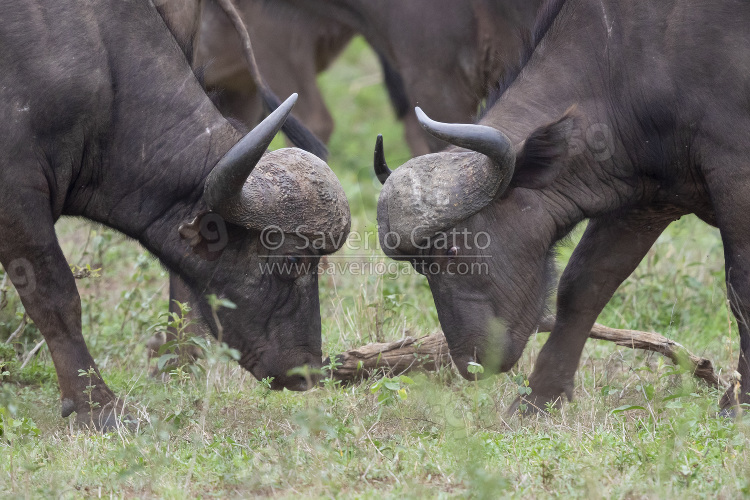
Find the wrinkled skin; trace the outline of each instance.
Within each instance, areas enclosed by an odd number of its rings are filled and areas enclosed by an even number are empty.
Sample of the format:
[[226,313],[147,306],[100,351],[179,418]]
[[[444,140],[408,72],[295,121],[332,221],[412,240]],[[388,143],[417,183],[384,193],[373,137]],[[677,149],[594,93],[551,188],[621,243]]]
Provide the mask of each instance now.
[[[154,4],[172,33],[175,39],[190,63],[192,64],[194,60],[197,46],[199,31],[201,23],[201,13],[204,0],[156,0]],[[207,0],[207,3],[214,4],[214,0]]]
[[[211,293],[227,298],[236,304],[247,304],[232,310],[221,311],[220,321],[225,328],[224,340],[241,352],[240,364],[259,379],[273,377],[271,388],[276,389],[307,390],[307,380],[297,375],[286,375],[291,368],[301,366],[320,367],[322,358],[317,273],[265,273],[259,264],[283,263],[287,254],[299,259],[301,264],[316,270],[320,256],[311,252],[303,257],[297,247],[303,243],[299,237],[289,236],[284,245],[270,255],[257,232],[233,226],[230,230],[229,244],[215,264],[216,273],[210,283]],[[187,282],[197,300],[197,309],[208,322],[211,317],[211,310],[204,296],[193,283]],[[242,325],[242,331],[257,333],[252,337],[245,335],[235,339],[227,329],[232,325]],[[238,268],[244,270],[241,278],[236,276]]]
[[[135,239],[181,277],[198,297],[215,294],[233,301],[238,309],[217,311],[224,342],[242,352],[241,364],[258,378],[273,376],[277,388],[304,389],[301,378],[286,376],[289,369],[305,364],[315,367],[322,363],[317,275],[283,276],[259,273],[258,263],[301,252],[286,246],[274,251],[260,250],[257,231],[227,223],[227,243],[207,256],[199,240],[194,250],[178,229],[209,211],[203,195],[206,178],[223,156],[243,138],[221,115],[200,86],[179,46],[154,7],[147,1],[88,0],[81,2],[25,0],[2,2],[3,22],[0,26],[0,111],[6,117],[4,133],[0,135],[0,206],[0,261],[17,289],[25,309],[46,339],[58,375],[64,417],[76,411],[80,422],[107,428],[116,425],[111,410],[123,407],[103,381],[86,346],[81,331],[81,305],[75,282],[57,240],[53,224],[63,215],[84,217],[118,230]],[[197,304],[215,335],[220,331],[204,299]],[[91,397],[100,407],[90,410],[85,388],[95,384]],[[309,250],[303,260],[314,264],[323,252]],[[285,150],[276,155],[307,155],[299,150]],[[91,379],[78,373],[94,369]]]
[[447,144],[423,133],[412,110],[419,104],[434,120],[469,123],[475,119],[479,105],[505,73],[508,67],[516,65],[523,46],[521,32],[532,27],[541,0],[408,0],[380,0],[376,2],[367,0],[264,0],[271,6],[287,5],[297,9],[333,19],[361,33],[372,47],[400,74],[409,105],[404,116],[406,138],[414,156],[442,150]]
[[[441,324],[461,373],[467,376],[466,362],[472,357],[496,370],[508,370],[517,360],[543,312],[554,244],[583,220],[591,219],[561,278],[558,291],[556,325],[538,357],[531,379],[530,410],[573,395],[574,377],[590,328],[619,285],[629,276],[664,229],[680,216],[692,213],[721,230],[730,303],[739,326],[741,391],[739,402],[728,392],[720,402],[728,412],[737,403],[750,403],[750,330],[743,319],[750,315],[750,230],[747,225],[750,151],[746,139],[750,134],[750,50],[750,4],[733,1],[705,3],[688,0],[618,2],[614,0],[570,0],[554,6],[556,17],[519,77],[503,94],[480,123],[504,132],[515,146],[517,160],[512,165],[493,165],[506,172],[514,171],[510,188],[497,194],[491,202],[453,227],[436,227],[435,233],[452,230],[487,231],[492,242],[477,259],[489,263],[489,273],[469,277],[439,271],[428,276]],[[428,160],[418,157],[395,171],[386,183],[379,202],[380,239],[390,228],[403,223],[395,208],[415,201],[393,198],[401,169],[416,169]],[[395,258],[421,263],[470,261],[473,252],[456,243],[457,251],[416,249],[407,243],[385,251]],[[458,153],[446,152],[431,160],[438,176],[440,164]]]
[[[328,142],[334,127],[333,119],[326,106],[316,80],[317,74],[325,70],[348,44],[354,34],[352,30],[332,20],[313,16],[306,17],[273,15],[264,8],[262,0],[239,0],[235,2],[251,36],[255,56],[264,79],[277,95],[287,95],[298,91],[301,97],[295,108],[295,114],[321,141]],[[206,88],[217,93],[216,102],[222,114],[241,120],[246,126],[251,127],[258,123],[263,116],[263,106],[247,67],[238,36],[224,12],[212,1],[206,1],[203,6],[196,58],[196,66],[202,66]]]

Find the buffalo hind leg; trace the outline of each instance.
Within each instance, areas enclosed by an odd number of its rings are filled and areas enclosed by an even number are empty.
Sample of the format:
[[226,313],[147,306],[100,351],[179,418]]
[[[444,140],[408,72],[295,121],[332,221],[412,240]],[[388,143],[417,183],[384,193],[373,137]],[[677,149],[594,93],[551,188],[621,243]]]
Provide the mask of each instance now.
[[104,382],[83,338],[81,328],[81,303],[74,277],[58,244],[50,211],[50,201],[36,191],[21,191],[11,201],[6,193],[7,206],[24,208],[21,214],[10,210],[0,215],[0,227],[13,237],[0,240],[0,260],[17,290],[28,315],[35,323],[44,337],[51,354],[57,374],[61,395],[63,418],[77,411],[77,421],[84,425],[92,423],[96,428],[106,430],[117,425],[116,413],[117,405],[115,395]]
[[[583,349],[590,331],[599,315],[621,283],[633,272],[661,233],[674,218],[649,220],[649,224],[643,224],[642,215],[627,214],[591,220],[580,242],[576,248],[561,278],[558,290],[556,322],[548,340],[541,350],[529,380],[532,394],[524,399],[529,412],[544,410],[548,403],[559,403],[563,394],[572,399],[575,375]],[[511,408],[514,412],[521,403],[519,398]]]

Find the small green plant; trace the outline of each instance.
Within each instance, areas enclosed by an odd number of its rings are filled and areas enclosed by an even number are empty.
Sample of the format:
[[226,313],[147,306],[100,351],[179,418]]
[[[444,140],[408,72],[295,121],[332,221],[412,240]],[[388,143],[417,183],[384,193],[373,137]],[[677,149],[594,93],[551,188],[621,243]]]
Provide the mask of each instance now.
[[180,408],[175,411],[169,414],[163,421],[168,422],[175,426],[175,428],[179,429],[191,422],[194,422],[195,410],[191,408]]
[[191,332],[190,328],[193,324],[188,318],[187,314],[192,310],[188,304],[174,301],[180,311],[165,313],[166,320],[152,327],[163,332],[171,333],[162,333],[165,337],[169,334],[169,340],[160,346],[156,354],[158,371],[172,375],[175,379],[183,382],[193,377],[199,377],[205,375],[205,369],[201,364],[194,362],[200,358],[205,358],[209,345],[208,340]]
[[12,409],[4,406],[0,406],[0,437],[11,443],[19,439],[32,436],[36,437],[40,435],[40,431],[32,420],[26,417],[16,418],[15,413]]
[[79,369],[78,371],[79,377],[88,377],[89,380],[87,385],[83,392],[88,398],[90,422],[91,427],[94,428],[93,415],[93,410],[101,405],[99,403],[93,400],[93,391],[96,387],[96,384],[93,384],[93,379],[97,375],[96,371],[94,367],[89,367],[88,370]]
[[405,401],[408,397],[407,387],[414,384],[414,381],[406,375],[402,375],[394,377],[384,377],[371,385],[370,390],[371,394],[378,394],[378,403],[384,405],[388,405],[398,401]]
[[548,401],[545,403],[545,407],[544,409],[546,413],[550,416],[554,416],[559,415],[560,411],[560,409],[558,406],[556,401]]
[[525,398],[531,394],[533,390],[529,386],[529,380],[522,374],[518,374],[513,377],[513,381],[517,384],[517,392],[520,399],[519,410],[522,413],[527,411],[528,407],[527,403]]
[[265,397],[269,394],[272,389],[272,383],[274,379],[274,377],[265,377],[259,381],[260,386],[264,389],[264,397]]
[[327,388],[334,388],[340,386],[341,382],[340,380],[335,380],[333,377],[334,372],[343,364],[339,361],[339,357],[335,355],[328,357],[328,363],[324,365],[322,369],[325,377],[322,381],[323,386]]
[[0,382],[2,382],[10,379],[14,376],[18,366],[18,361],[15,349],[12,345],[6,344],[0,344]]
[[469,362],[468,364],[467,371],[475,376],[475,382],[478,378],[478,375],[480,375],[484,373],[484,368],[481,364],[474,362]]
[[16,404],[16,398],[10,387],[6,386],[0,386],[0,437],[11,443],[21,438],[32,436],[34,437],[39,436],[39,430],[32,419],[25,417],[18,418],[18,407]]
[[86,264],[86,265],[82,267],[77,265],[71,265],[70,268],[73,275],[76,279],[99,278],[101,277],[102,268],[92,268],[90,264]]

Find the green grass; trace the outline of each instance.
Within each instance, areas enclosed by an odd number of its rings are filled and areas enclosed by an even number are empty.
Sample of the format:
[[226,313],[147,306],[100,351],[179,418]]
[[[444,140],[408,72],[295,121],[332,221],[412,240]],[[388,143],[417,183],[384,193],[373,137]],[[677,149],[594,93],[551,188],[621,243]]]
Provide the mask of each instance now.
[[[141,429],[133,434],[96,435],[76,429],[60,416],[56,376],[46,347],[21,372],[8,349],[0,350],[0,363],[13,373],[0,386],[0,410],[4,432],[0,442],[0,495],[7,497],[164,497],[168,498],[272,496],[281,497],[540,497],[545,496],[626,498],[703,497],[733,498],[750,495],[750,444],[747,420],[730,421],[714,417],[720,392],[697,383],[658,356],[594,341],[588,342],[576,380],[576,400],[545,417],[507,419],[504,410],[518,394],[519,382],[530,373],[545,336],[535,336],[514,371],[475,384],[465,381],[449,370],[413,377],[414,384],[395,381],[372,394],[373,381],[349,387],[325,386],[305,393],[271,392],[232,362],[218,361],[216,352],[203,361],[208,377],[174,376],[166,382],[149,377],[144,344],[167,307],[167,276],[159,264],[126,238],[78,220],[62,220],[58,232],[71,264],[101,268],[101,277],[78,281],[83,301],[83,334],[109,385],[141,412]],[[711,360],[726,372],[734,369],[739,344],[733,318],[727,315],[721,242],[717,232],[689,216],[671,226],[602,314],[599,321],[615,327],[659,331]],[[358,39],[321,81],[337,123],[329,162],[349,194],[355,232],[375,234],[375,206],[378,188],[370,172],[375,135],[384,133],[389,162],[396,167],[410,156],[380,83],[376,59]],[[439,325],[427,284],[420,276],[335,276],[321,277],[321,307],[325,353],[335,353],[370,342],[432,333]],[[12,291],[8,306],[0,312],[0,340],[16,329],[23,311]],[[26,328],[15,348],[23,357],[42,337],[33,325]],[[560,248],[561,269],[575,245]],[[387,261],[374,250],[371,258]],[[404,387],[406,400],[396,395]]]

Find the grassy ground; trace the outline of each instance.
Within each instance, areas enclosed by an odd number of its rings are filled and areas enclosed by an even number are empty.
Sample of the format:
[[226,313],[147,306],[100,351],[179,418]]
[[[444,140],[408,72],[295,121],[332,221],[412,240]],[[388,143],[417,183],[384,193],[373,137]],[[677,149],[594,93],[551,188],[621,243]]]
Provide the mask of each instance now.
[[[214,349],[202,363],[208,374],[196,378],[179,372],[165,382],[149,377],[144,344],[167,309],[166,275],[157,262],[121,236],[75,219],[60,222],[59,233],[71,264],[101,268],[101,277],[81,280],[84,336],[110,387],[131,400],[144,417],[138,433],[98,435],[79,431],[60,418],[56,377],[46,347],[22,371],[12,362],[0,390],[4,434],[0,443],[0,495],[20,497],[236,497],[259,496],[294,497],[537,497],[541,496],[633,498],[694,497],[732,498],[750,495],[750,435],[747,422],[714,418],[719,392],[698,384],[659,357],[589,341],[577,376],[576,400],[548,417],[506,419],[503,410],[513,400],[545,338],[534,337],[514,372],[471,384],[449,371],[388,381],[373,394],[372,382],[344,388],[329,384],[306,393],[271,392],[232,362],[222,361]],[[736,364],[738,343],[734,320],[727,314],[721,243],[717,232],[691,217],[672,225],[599,319],[610,326],[659,331],[730,372]],[[330,163],[346,189],[353,212],[353,230],[374,236],[377,187],[370,172],[375,135],[384,133],[389,161],[394,167],[409,158],[400,127],[392,117],[374,56],[358,40],[321,82],[338,124],[332,143]],[[426,281],[418,276],[336,276],[321,279],[324,352],[333,353],[372,341],[432,333],[439,325]],[[20,323],[22,311],[12,291],[9,304],[0,313],[0,339],[6,338]],[[32,324],[20,337],[18,352],[25,354],[42,338]],[[559,251],[561,268],[574,247],[572,243]]]

